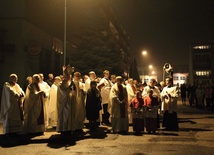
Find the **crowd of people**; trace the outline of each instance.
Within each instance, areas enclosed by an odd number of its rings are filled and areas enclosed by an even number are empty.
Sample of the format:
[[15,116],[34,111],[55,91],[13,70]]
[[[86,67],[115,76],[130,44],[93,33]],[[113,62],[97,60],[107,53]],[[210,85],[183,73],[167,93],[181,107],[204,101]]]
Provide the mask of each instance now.
[[182,84],[180,87],[180,91],[181,95],[182,103],[185,105],[189,104],[189,106],[194,106],[198,108],[201,108],[214,109],[214,85],[208,82],[209,83],[202,83],[194,82],[191,86],[189,83],[188,87],[186,84]]
[[111,127],[112,133],[125,133],[129,132],[129,126],[132,125],[134,134],[141,134],[145,132],[151,133],[155,133],[158,127],[160,129],[159,115],[163,113],[163,122],[162,126],[167,130],[178,130],[178,125],[176,109],[177,104],[178,92],[177,87],[173,86],[171,78],[166,78],[167,81],[158,83],[155,79],[150,79],[148,84],[139,83],[135,80],[131,78],[125,80],[121,76],[111,75],[108,70],[103,70],[103,78],[97,78],[95,71],[90,71],[88,75],[82,76],[80,72],[73,72],[71,67],[69,66],[63,66],[63,75],[55,76],[54,78],[53,74],[49,74],[47,80],[44,80],[44,75],[40,73],[27,77],[27,82],[22,89],[17,82],[19,77],[15,74],[11,74],[9,77],[9,81],[4,84],[2,93],[1,104],[1,110],[0,117],[3,122],[3,134],[16,134],[21,132],[27,134],[35,134],[40,135],[44,133],[47,127],[51,127],[56,128],[56,131],[64,135],[69,135],[75,132],[84,132],[85,125],[84,123],[87,118],[89,125],[89,132],[98,132],[99,125]]

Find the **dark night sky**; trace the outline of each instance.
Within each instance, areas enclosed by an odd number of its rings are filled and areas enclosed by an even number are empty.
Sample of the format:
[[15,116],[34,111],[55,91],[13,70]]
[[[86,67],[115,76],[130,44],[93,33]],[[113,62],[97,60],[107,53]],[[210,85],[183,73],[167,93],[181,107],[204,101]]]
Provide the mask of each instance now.
[[[118,16],[125,29],[130,36],[131,50],[138,58],[138,66],[143,66],[148,64],[148,63],[152,64],[160,69],[163,67],[164,63],[168,62],[174,65],[188,65],[190,46],[191,42],[214,42],[214,0],[109,0]],[[142,50],[148,50],[148,58],[147,60],[140,54]],[[141,62],[145,60],[145,63]]]
[[[137,63],[139,68],[143,68],[150,64],[157,68],[157,72],[162,70],[163,65],[167,62],[172,64],[172,66],[183,65],[189,65],[189,55],[191,42],[214,42],[214,0],[108,0],[113,7],[117,15],[119,20],[122,24],[130,37],[131,51],[137,58]],[[33,21],[38,21],[40,25],[53,32],[63,32],[63,21],[63,11],[64,5],[63,0],[55,0],[53,1],[41,0],[42,1],[32,0],[28,3],[30,10],[27,11]],[[75,29],[75,25],[76,21],[80,21],[79,14],[84,13],[84,8],[91,4],[90,0],[67,0],[68,4],[68,18],[70,23],[67,29],[68,34]],[[143,57],[141,54],[142,49],[148,51],[147,57]],[[73,33],[67,37],[75,35]]]

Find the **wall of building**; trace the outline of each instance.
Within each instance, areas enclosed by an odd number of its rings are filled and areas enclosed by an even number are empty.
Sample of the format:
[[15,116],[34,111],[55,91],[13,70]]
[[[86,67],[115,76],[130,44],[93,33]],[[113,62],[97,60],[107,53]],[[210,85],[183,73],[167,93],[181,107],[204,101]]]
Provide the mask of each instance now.
[[212,43],[192,43],[190,52],[191,54],[190,59],[191,57],[190,65],[191,76],[190,74],[191,85],[193,82],[202,83],[212,83],[214,78],[214,61],[213,63],[214,55],[214,44]]
[[[0,76],[1,74],[0,83],[1,87],[4,82],[8,80],[8,76],[12,73],[16,73],[19,78],[18,84],[23,85],[27,76],[37,73],[45,71],[45,76],[50,72],[55,71],[54,65],[56,57],[60,57],[60,54],[56,55],[56,52],[51,49],[53,42],[53,37],[44,31],[27,21],[22,18],[16,18],[12,19],[4,19],[0,20],[0,30],[5,31],[4,44],[3,59],[0,63]],[[41,46],[40,51],[36,54],[29,50],[29,46],[33,43],[36,43]]]
[[180,85],[185,83],[186,85],[188,81],[188,73],[173,73],[173,84],[175,85],[179,84]]
[[6,18],[11,17],[15,18],[20,17],[25,17],[25,0],[1,0],[0,3],[0,19],[1,17]]

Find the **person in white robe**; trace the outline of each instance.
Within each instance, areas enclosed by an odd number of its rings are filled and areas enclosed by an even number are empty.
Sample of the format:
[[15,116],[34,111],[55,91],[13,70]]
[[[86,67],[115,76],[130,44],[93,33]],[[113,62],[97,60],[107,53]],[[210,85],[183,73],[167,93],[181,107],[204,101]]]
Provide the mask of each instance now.
[[72,93],[74,97],[75,110],[73,111],[75,111],[75,115],[74,122],[75,130],[78,131],[83,132],[85,116],[85,94],[86,96],[84,85],[81,81],[80,83],[81,76],[80,72],[76,72],[75,71],[73,80],[75,87],[75,88],[72,92]]
[[102,105],[102,125],[111,125],[110,121],[109,120],[110,114],[108,112],[109,96],[111,88],[113,85],[110,80],[109,78],[110,74],[109,76],[109,72],[108,70],[104,70],[103,72],[104,76],[100,81],[98,85],[99,86],[97,86],[101,93]]
[[56,131],[59,132],[64,135],[71,135],[75,129],[74,123],[75,113],[75,106],[73,92],[75,88],[75,86],[72,80],[71,79],[72,77],[71,72],[71,68],[68,64],[68,66],[63,66],[63,79],[59,86],[57,90],[57,116],[58,116],[57,120],[58,120],[57,124]]
[[87,93],[88,89],[90,89],[90,82],[96,80],[96,73],[94,71],[90,71],[89,74],[89,79],[88,77],[85,81],[85,90]]
[[39,81],[40,88],[43,92],[44,90],[45,95],[44,102],[44,110],[45,124],[46,128],[49,124],[47,123],[49,122],[48,119],[49,115],[48,117],[48,105],[49,99],[50,87],[47,82],[44,81],[44,77],[43,73],[39,73],[40,77],[40,83]]
[[132,101],[136,96],[136,85],[135,87],[133,78],[129,78],[128,81],[127,85],[126,86],[127,91],[128,95],[128,110],[129,124],[132,124],[132,114],[131,107],[130,106]]
[[113,133],[124,133],[128,132],[129,127],[128,112],[127,101],[128,103],[128,97],[127,93],[126,86],[121,83],[123,83],[123,79],[121,76],[117,76],[116,78],[116,82],[111,89],[110,94],[110,103],[108,109],[109,107],[109,112],[111,116],[111,120],[112,128]]
[[59,84],[60,86],[61,78],[58,76],[57,75],[54,79],[54,83],[51,86],[49,96],[48,109],[47,108],[48,112],[48,122],[49,126],[56,127],[57,123],[57,116],[58,118],[57,113],[57,91]]
[[153,91],[153,95],[151,96],[156,97],[159,99],[160,99],[160,92],[157,86],[155,86],[156,84],[156,80],[152,78],[152,80],[151,78],[148,84],[144,89],[142,93],[142,97],[144,98],[144,97],[148,96],[148,94],[150,91],[151,89]]
[[18,78],[16,74],[11,74],[9,77],[9,81],[4,84],[2,93],[1,104],[1,112],[0,117],[2,122],[3,120],[3,134],[12,134],[20,132],[24,131],[23,130],[23,101],[25,93],[24,92],[17,82]]
[[[158,107],[161,101],[161,97],[159,88],[156,85],[156,80],[152,78],[149,81],[148,85],[145,87],[142,93],[142,96],[143,98],[148,97],[150,92],[152,91],[152,102],[154,103],[156,103],[151,106],[152,105],[148,104],[143,103],[145,104],[144,107],[145,107],[144,111],[147,118],[156,118],[156,127],[159,128],[160,126],[160,124],[158,112]],[[145,110],[149,107],[153,109],[152,111],[153,112]],[[158,102],[153,102],[156,101]],[[155,131],[154,129],[153,131]]]
[[44,113],[45,113],[44,109],[45,93],[40,87],[41,85],[39,84],[40,80],[40,76],[38,74],[34,74],[33,77],[33,82],[27,86],[26,94],[24,106],[24,131],[27,133],[34,133],[43,134],[45,130],[45,120]]
[[161,93],[162,99],[163,99],[162,104],[163,104],[162,109],[164,111],[163,118],[163,122],[162,126],[167,128],[166,129],[166,130],[170,130],[177,131],[179,127],[178,126],[177,109],[178,91],[177,87],[175,86],[173,86],[173,82],[172,78],[168,77],[166,79],[166,85],[163,89]]
[[71,133],[74,129],[74,103],[72,103],[72,89],[70,86],[70,82],[65,80],[63,80],[61,84],[59,86],[57,90],[57,117],[58,115],[57,121],[58,119],[57,124],[56,131],[59,132],[64,133],[71,134]]

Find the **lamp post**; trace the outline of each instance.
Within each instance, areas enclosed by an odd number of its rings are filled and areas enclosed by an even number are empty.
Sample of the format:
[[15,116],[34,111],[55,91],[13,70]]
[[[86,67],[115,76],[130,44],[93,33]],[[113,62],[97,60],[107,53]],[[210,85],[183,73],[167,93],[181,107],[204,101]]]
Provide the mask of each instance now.
[[63,59],[64,57],[63,62],[65,66],[66,64],[66,37],[67,33],[66,35],[67,32],[66,27],[67,29],[66,23],[67,25],[67,0],[64,0],[64,55]]

